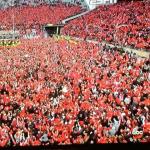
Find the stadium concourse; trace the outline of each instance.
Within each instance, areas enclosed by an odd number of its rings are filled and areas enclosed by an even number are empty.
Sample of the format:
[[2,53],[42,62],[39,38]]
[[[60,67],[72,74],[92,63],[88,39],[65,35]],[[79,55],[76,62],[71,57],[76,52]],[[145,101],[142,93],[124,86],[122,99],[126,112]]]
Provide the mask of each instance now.
[[[132,53],[126,53],[123,49],[115,47],[112,48],[100,43],[91,43],[86,41],[76,40],[76,41],[65,38],[45,38],[42,37],[34,39],[20,39],[20,44],[12,47],[0,46],[0,147],[21,146],[58,145],[70,144],[117,143],[127,143],[150,142],[150,117],[149,113],[150,105],[150,60],[147,58],[141,58]],[[26,22],[24,28],[28,27],[31,28],[34,23],[34,17],[37,19],[39,24],[48,23],[44,20],[45,16],[43,15],[48,8],[45,5],[32,8],[25,7],[22,12],[32,9],[36,12],[32,17],[29,15],[19,14],[18,21],[22,23],[21,16],[23,15]],[[59,21],[71,14],[82,10],[78,7],[70,7],[66,12],[66,6],[58,4],[58,8],[56,7],[52,12],[60,15],[60,19],[54,18],[54,21]],[[115,6],[99,7],[108,10],[111,8],[115,13],[117,11],[116,7],[127,10],[131,7],[133,14],[137,12],[133,6],[137,6],[137,3],[141,6],[139,10],[140,11],[149,6],[143,5],[143,2],[132,2],[127,4],[124,8],[124,3],[113,5]],[[87,21],[86,17],[84,20],[80,19],[78,23],[79,27],[77,31],[79,37],[83,37],[84,33],[81,21]],[[67,34],[72,34],[72,27],[75,27],[74,21],[70,22],[71,26],[67,24],[65,28]],[[4,21],[5,28],[9,27],[9,19]],[[1,18],[5,16],[6,10],[4,14],[0,12]],[[60,14],[59,7],[63,9],[62,13]],[[143,32],[149,34],[145,28]],[[90,20],[96,19],[92,16]],[[127,27],[130,26],[127,20]],[[108,27],[113,33],[115,29],[113,30]],[[93,34],[93,30],[91,30],[90,34]],[[104,29],[103,34],[107,34]],[[144,17],[148,14],[143,13]],[[96,37],[101,34],[95,34]],[[144,26],[148,29],[146,25],[147,21]],[[38,13],[41,9],[42,13]],[[78,30],[82,31],[79,34]],[[97,10],[94,11],[98,14]],[[39,21],[43,18],[43,21]]]

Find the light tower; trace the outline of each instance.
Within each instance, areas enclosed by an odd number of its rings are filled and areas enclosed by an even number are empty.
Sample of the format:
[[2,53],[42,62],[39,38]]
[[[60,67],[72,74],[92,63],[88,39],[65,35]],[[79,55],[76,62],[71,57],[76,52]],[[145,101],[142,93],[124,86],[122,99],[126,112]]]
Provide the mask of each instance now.
[[[13,10],[12,15],[13,27],[13,41],[15,38],[15,20],[14,9],[11,10]],[[14,0],[12,2],[12,6],[14,6]]]

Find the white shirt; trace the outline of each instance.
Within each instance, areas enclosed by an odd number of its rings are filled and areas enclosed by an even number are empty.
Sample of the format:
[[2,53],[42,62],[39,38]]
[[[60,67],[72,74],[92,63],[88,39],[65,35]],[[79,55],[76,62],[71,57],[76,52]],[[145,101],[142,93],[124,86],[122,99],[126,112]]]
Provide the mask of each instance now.
[[124,101],[127,105],[128,104],[130,103],[131,99],[127,97],[124,99]]
[[68,93],[68,90],[66,86],[63,86],[62,92],[66,93],[67,91]]

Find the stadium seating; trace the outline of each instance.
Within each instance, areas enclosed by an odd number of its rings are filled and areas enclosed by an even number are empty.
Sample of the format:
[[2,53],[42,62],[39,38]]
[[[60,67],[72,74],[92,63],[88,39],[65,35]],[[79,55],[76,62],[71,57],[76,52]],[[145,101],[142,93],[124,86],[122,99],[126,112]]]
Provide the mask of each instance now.
[[61,22],[60,21],[81,11],[83,11],[80,6],[69,5],[61,4],[51,5],[53,6],[46,5],[42,4],[44,5],[36,6],[37,7],[30,6],[12,7],[10,7],[4,10],[0,10],[0,20],[4,20],[0,23],[1,30],[12,30],[13,24],[13,13],[14,15],[15,30],[19,30],[21,34],[21,35],[25,35],[27,33],[31,32],[32,29],[36,29],[37,34],[40,34],[42,29],[42,25],[44,25],[48,23],[52,24],[56,24]]
[[68,24],[65,27],[62,33],[66,35],[68,35],[90,39],[95,39],[101,41],[106,41],[110,43],[126,46],[131,46],[129,47],[136,48],[150,50],[150,18],[150,2],[146,1],[135,1],[133,2],[124,2],[118,3],[114,5],[105,6],[101,6],[94,10],[90,13],[78,19],[76,19],[72,21]]

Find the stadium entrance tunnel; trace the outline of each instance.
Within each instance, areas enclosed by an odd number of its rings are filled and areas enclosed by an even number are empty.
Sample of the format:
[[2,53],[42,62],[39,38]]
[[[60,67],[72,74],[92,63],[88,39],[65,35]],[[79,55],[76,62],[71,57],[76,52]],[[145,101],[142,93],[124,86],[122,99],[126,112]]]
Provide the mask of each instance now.
[[61,28],[65,25],[57,24],[59,25],[48,24],[44,26],[44,35],[45,37],[49,37],[50,36],[51,37],[56,34],[59,35],[60,35],[60,32]]

